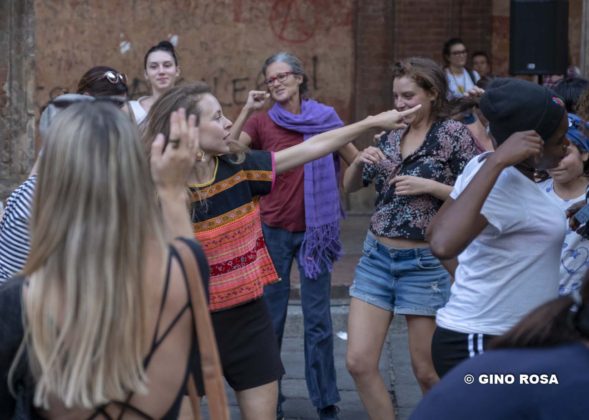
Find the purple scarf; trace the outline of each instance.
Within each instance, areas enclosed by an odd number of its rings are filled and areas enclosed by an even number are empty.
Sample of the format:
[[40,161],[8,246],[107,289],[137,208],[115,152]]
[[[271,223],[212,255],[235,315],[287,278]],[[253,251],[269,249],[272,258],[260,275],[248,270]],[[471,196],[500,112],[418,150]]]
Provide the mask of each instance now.
[[[306,229],[300,252],[300,260],[303,267],[305,276],[309,278],[317,278],[322,271],[323,263],[331,273],[334,263],[341,255],[341,244],[339,238],[339,221],[342,216],[339,193],[336,163],[334,155],[330,154],[316,160],[304,164],[304,197]],[[317,134],[343,126],[342,122],[332,107],[327,106],[310,99],[302,100],[300,114],[292,114],[276,103],[267,113],[272,121],[281,127],[303,134],[305,141]]]

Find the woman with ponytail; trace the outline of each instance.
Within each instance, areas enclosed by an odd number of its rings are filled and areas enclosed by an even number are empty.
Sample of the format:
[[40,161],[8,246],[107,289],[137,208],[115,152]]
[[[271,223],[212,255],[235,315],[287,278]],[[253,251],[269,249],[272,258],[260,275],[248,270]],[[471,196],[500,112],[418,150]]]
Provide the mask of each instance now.
[[132,113],[137,124],[141,124],[147,115],[151,107],[159,97],[173,87],[180,74],[180,69],[174,45],[168,41],[161,41],[156,45],[152,46],[145,55],[144,60],[144,76],[151,88],[151,95],[142,97],[134,101],[129,101],[129,106]]

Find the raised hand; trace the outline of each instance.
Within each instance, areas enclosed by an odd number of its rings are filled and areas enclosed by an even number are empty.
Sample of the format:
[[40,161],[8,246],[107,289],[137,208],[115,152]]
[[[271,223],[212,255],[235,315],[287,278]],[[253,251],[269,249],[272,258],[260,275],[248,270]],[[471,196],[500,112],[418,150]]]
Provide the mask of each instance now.
[[544,143],[541,137],[533,130],[513,133],[504,143],[499,146],[491,157],[505,167],[511,166],[525,161],[529,159],[541,156],[543,149]]
[[378,148],[373,146],[369,146],[357,154],[356,158],[354,160],[353,164],[357,165],[370,164],[376,164],[387,158],[382,151]]
[[253,91],[249,91],[248,96],[246,103],[244,107],[253,111],[261,110],[270,95],[269,92],[252,90]]
[[170,117],[170,134],[167,142],[163,134],[158,134],[151,147],[151,167],[152,177],[159,192],[166,189],[185,189],[187,180],[189,175],[193,169],[196,157],[198,142],[198,129],[196,126],[196,115],[190,115],[187,119],[185,110],[181,108],[177,111],[173,112]]

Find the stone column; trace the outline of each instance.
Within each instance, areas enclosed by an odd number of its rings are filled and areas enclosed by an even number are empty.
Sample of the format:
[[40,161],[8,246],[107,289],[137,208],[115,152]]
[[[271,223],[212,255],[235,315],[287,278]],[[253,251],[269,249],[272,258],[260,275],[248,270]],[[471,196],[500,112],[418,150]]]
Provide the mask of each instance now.
[[35,81],[34,52],[34,0],[1,0],[0,8],[0,56],[4,57],[0,62],[0,198],[5,199],[12,189],[20,183],[27,175],[34,161],[35,151],[35,108],[34,103]]

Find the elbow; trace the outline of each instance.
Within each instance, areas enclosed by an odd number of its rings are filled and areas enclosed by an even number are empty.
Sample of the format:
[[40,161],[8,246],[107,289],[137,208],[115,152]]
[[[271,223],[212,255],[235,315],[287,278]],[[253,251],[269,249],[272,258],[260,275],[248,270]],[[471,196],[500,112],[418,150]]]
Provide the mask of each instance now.
[[449,260],[457,257],[457,253],[448,247],[441,243],[430,243],[431,251],[434,256],[440,260]]
[[458,254],[452,245],[450,240],[446,239],[442,233],[436,230],[429,227],[426,233],[426,240],[429,244],[432,254],[436,257],[441,260],[446,260],[455,258]]

